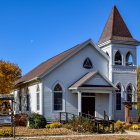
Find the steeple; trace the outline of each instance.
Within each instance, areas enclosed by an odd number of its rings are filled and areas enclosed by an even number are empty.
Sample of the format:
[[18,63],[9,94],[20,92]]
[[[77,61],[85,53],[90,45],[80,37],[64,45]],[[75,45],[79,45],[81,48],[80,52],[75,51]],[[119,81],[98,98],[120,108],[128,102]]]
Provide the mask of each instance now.
[[114,5],[112,9],[108,19],[102,33],[98,42],[98,44],[105,42],[109,40],[127,41],[132,42],[140,42],[136,40],[132,37],[132,36],[123,19],[122,18],[115,5]]

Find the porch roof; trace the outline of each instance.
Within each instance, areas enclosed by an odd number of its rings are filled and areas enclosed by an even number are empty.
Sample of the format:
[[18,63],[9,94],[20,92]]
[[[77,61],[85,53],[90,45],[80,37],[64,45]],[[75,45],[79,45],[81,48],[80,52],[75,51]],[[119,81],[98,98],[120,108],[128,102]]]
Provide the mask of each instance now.
[[[104,76],[98,71],[91,71],[93,72],[89,72],[78,80],[73,84],[69,87],[69,90],[87,89],[91,90],[92,89],[99,89],[103,90],[104,89],[115,90],[117,89],[115,85],[110,81],[109,80],[109,79]],[[102,84],[96,83],[98,84],[92,83],[94,84],[90,83],[89,85],[88,81],[92,79],[94,80],[94,79],[96,75],[99,75],[100,76],[102,80],[103,80],[108,84]]]

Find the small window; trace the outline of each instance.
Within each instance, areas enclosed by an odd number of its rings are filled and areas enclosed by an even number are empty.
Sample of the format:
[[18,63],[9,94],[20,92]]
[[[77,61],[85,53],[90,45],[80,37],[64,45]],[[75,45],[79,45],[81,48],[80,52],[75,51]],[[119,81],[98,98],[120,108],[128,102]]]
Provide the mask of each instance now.
[[36,106],[37,110],[40,110],[40,90],[39,85],[37,85],[36,94]]
[[119,51],[117,51],[115,55],[115,65],[122,65],[122,57]]
[[53,109],[56,111],[61,111],[63,109],[62,105],[63,105],[62,101],[63,103],[63,93],[62,88],[58,83],[54,88],[54,102],[53,100],[54,104]]
[[27,100],[27,106],[26,110],[29,111],[30,105],[30,101],[29,90],[27,89],[26,102]]
[[121,89],[120,85],[117,85],[118,90],[116,90],[116,110],[121,110]]
[[133,66],[133,61],[132,56],[130,52],[128,52],[126,56],[126,65],[129,66]]
[[91,69],[92,67],[92,63],[90,59],[88,58],[86,58],[83,64],[83,67],[87,69]]
[[38,93],[36,94],[37,98],[37,110],[40,110],[40,94]]
[[22,107],[22,102],[21,104],[22,100],[22,96],[20,91],[19,94],[19,111],[21,111]]

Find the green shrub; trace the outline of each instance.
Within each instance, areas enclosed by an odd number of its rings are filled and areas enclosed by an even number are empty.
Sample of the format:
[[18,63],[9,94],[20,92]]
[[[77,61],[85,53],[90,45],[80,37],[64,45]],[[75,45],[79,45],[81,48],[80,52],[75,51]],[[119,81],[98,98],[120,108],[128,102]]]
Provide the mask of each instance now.
[[45,128],[46,122],[46,120],[43,115],[37,114],[38,113],[33,113],[27,117],[27,119],[29,122],[29,128],[37,129],[41,128]]
[[49,128],[58,128],[62,127],[62,123],[58,122],[54,122],[50,124],[48,124],[44,127]]
[[0,136],[12,136],[12,135],[10,130],[3,130],[0,132]]
[[76,117],[75,117],[70,121],[69,125],[70,123],[69,127],[74,131],[83,132],[94,132],[95,131],[95,127],[94,123],[87,118],[80,116]]

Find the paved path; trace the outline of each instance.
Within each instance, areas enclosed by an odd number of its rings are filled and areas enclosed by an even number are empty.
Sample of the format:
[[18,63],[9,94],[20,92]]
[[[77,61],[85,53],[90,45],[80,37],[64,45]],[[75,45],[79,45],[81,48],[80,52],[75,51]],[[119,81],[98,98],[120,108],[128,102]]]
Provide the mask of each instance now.
[[[118,136],[116,135],[120,136],[131,135],[132,137],[132,135],[136,136],[140,136],[140,133],[138,132],[129,131],[125,131],[125,133],[121,134],[99,134],[85,135],[69,135],[55,136],[42,136],[28,137],[17,137],[15,138],[16,140],[21,139],[19,140],[24,139],[22,140],[29,139],[44,139],[55,138],[59,138],[57,139],[62,138],[74,138],[79,137],[77,138],[82,137],[92,137],[97,136],[95,137],[100,136]],[[14,138],[0,138],[0,140],[14,140]]]

